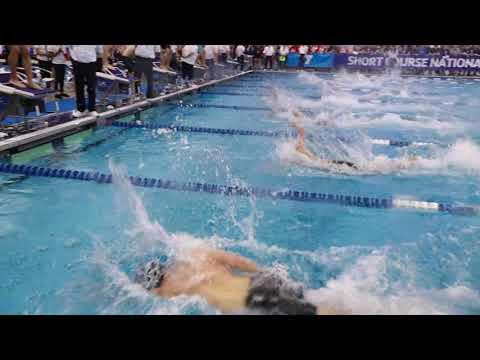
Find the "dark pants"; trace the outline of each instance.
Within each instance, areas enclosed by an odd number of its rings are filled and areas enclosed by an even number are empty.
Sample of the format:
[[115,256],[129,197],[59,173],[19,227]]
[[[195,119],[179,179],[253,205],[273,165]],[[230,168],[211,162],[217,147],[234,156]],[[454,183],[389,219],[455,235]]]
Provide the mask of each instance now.
[[72,61],[76,95],[77,110],[81,112],[85,111],[85,84],[87,85],[88,101],[88,111],[96,111],[96,70],[97,62],[81,63],[76,61]]
[[96,72],[102,72],[103,68],[103,59],[101,58],[97,58],[96,63]]
[[41,77],[42,79],[50,77],[50,74],[46,71],[51,71],[52,67],[52,62],[50,61],[38,60],[38,67],[41,69],[40,74],[41,72]]
[[240,55],[242,56],[237,57],[237,62],[239,63],[240,69],[242,72],[244,68],[244,55]]
[[[137,56],[135,58],[135,77],[140,81],[143,73],[146,77],[147,83],[147,98],[154,98],[153,91],[153,59],[145,58]],[[138,94],[138,85],[136,85],[136,91]]]
[[56,91],[60,90],[61,93],[64,93],[64,82],[65,78],[66,66],[65,64],[53,64],[55,80],[54,85],[55,92]]
[[208,75],[210,80],[215,78],[215,67],[214,60],[212,59],[206,59],[205,61],[208,68]]
[[265,59],[265,68],[268,69],[272,69],[273,61],[273,56],[266,56]]
[[219,56],[219,62],[223,64],[226,64],[227,63],[228,55],[227,53],[221,53]]
[[193,79],[194,71],[194,66],[185,62],[182,62],[182,78],[187,80],[191,80]]
[[305,59],[305,54],[301,54],[299,60],[299,67],[303,67],[302,68],[304,67]]
[[133,58],[128,57],[121,55],[119,56],[119,60],[123,62],[124,65],[126,70],[130,73],[134,73],[134,65],[135,63]]

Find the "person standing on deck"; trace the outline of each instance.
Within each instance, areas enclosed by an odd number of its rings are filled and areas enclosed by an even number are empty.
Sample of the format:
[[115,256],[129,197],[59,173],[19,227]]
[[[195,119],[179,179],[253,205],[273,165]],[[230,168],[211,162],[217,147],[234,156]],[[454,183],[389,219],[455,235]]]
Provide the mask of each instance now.
[[[154,98],[153,79],[153,62],[156,56],[159,56],[160,52],[160,46],[156,45],[136,45],[135,50],[135,76],[137,81],[141,81],[142,75],[145,75],[147,82],[147,98]],[[139,94],[139,87],[138,85],[135,87],[137,95]]]
[[10,68],[11,74],[9,83],[19,88],[25,88],[26,86],[24,83],[17,78],[17,67],[21,64],[23,65],[27,78],[27,86],[31,88],[37,90],[43,89],[38,85],[33,82],[33,76],[30,56],[29,52],[30,46],[26,45],[7,45],[8,56],[7,58],[8,64]]
[[286,45],[282,45],[279,50],[279,69],[284,70],[286,65],[287,57],[289,53],[289,47]]
[[189,81],[193,80],[194,72],[194,66],[196,62],[198,55],[198,45],[185,45],[182,49],[182,59],[181,57],[182,65],[182,78],[188,82]]
[[47,50],[53,54],[52,64],[54,71],[54,90],[58,93],[54,96],[57,98],[69,97],[64,91],[64,87],[66,68],[66,52],[63,45],[48,45]]
[[[42,79],[48,78],[50,77],[50,73],[49,73],[52,69],[52,63],[50,54],[48,50],[48,46],[46,45],[35,45],[34,48],[35,55],[38,62],[38,66],[41,70],[40,69],[40,74]],[[47,84],[47,88],[51,85]]]
[[245,50],[245,46],[243,45],[238,45],[235,50],[236,61],[239,63],[236,66],[237,69],[239,65],[240,67],[240,71],[243,71],[244,67],[244,63],[245,55],[244,57]]
[[218,55],[217,45],[206,45],[204,49],[204,54],[206,66],[208,67],[207,75],[209,80],[213,80],[215,77],[215,64],[217,61],[217,53]]
[[[77,108],[73,113],[73,118],[78,118],[85,115],[96,116],[96,80],[97,60],[98,54],[103,54],[102,45],[69,45],[67,46],[72,62],[74,79],[75,83],[75,87]],[[86,112],[85,95],[85,85],[87,86],[88,100],[88,112]]]
[[264,47],[263,53],[265,56],[265,70],[270,69],[268,70],[272,70],[273,60],[273,56],[275,52],[275,50],[273,46],[272,45],[268,45]]
[[301,45],[298,50],[300,56],[299,63],[299,67],[302,68],[304,67],[306,57],[308,50],[308,46],[304,45]]

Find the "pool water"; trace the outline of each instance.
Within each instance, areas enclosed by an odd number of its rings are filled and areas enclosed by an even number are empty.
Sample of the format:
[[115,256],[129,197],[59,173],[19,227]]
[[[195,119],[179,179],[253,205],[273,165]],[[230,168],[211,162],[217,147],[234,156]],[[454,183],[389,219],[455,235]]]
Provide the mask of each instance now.
[[[248,256],[263,266],[272,266],[288,272],[291,278],[306,284],[309,299],[342,307],[356,314],[467,314],[480,313],[480,218],[428,211],[350,207],[338,205],[133,187],[119,178],[110,185],[53,178],[29,177],[1,173],[0,178],[0,313],[11,314],[220,314],[200,298],[178,297],[170,300],[153,297],[132,281],[134,269],[149,257],[171,251],[168,242],[207,244]],[[368,172],[330,171],[296,157],[293,139],[178,132],[140,128],[101,127],[65,138],[65,144],[54,147],[50,144],[13,156],[13,163],[97,171],[173,180],[367,196],[400,198],[478,206],[480,202],[480,131],[478,127],[480,81],[349,74],[287,74],[253,73],[184,98],[180,106],[176,101],[143,112],[140,121],[151,124],[258,130],[290,130],[285,111],[244,110],[248,107],[302,109],[308,116],[302,120],[307,132],[318,137],[308,144],[321,157],[350,160],[369,168]],[[371,144],[370,139],[389,139],[433,143],[428,146],[395,147]],[[419,158],[410,169],[385,166],[392,161],[404,161],[414,154]],[[204,104],[224,106],[200,108],[188,104]],[[135,121],[132,116],[121,120]]]

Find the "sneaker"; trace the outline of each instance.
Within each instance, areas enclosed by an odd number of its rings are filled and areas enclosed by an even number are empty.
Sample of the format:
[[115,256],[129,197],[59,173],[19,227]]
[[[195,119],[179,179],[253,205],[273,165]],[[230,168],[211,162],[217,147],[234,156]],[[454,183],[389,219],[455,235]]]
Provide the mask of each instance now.
[[75,118],[79,118],[85,115],[86,112],[85,111],[81,112],[77,110],[74,110],[72,114],[73,117]]
[[88,116],[97,117],[98,115],[97,111],[90,111],[88,114]]
[[69,95],[65,93],[61,93],[60,96],[63,98],[70,98],[70,96]]
[[55,94],[55,98],[60,99],[62,98],[62,95],[60,94]]

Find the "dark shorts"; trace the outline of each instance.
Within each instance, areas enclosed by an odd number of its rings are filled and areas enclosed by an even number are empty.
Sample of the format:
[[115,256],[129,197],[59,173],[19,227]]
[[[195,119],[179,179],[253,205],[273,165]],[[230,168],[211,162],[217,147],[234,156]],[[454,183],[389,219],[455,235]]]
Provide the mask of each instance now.
[[358,168],[354,163],[348,161],[340,160],[332,160],[332,163],[339,165],[346,165],[355,169],[359,169]]
[[316,307],[312,304],[304,300],[303,288],[295,285],[273,272],[260,272],[252,277],[250,288],[246,301],[246,305],[248,309],[268,315],[316,315]]

